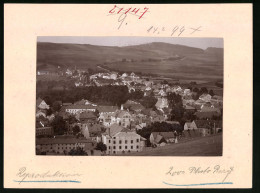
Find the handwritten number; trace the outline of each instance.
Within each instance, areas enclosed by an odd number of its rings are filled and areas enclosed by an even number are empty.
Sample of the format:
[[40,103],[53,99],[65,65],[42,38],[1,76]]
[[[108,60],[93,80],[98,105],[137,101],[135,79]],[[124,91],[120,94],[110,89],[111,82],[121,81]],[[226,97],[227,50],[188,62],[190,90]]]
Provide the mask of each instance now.
[[121,9],[116,13],[119,14],[123,9],[124,8],[119,8]]
[[139,10],[140,9],[136,10],[136,8],[133,8],[135,9],[131,11],[134,12],[136,15],[137,13]]
[[179,36],[183,33],[185,29],[184,26],[180,29],[180,32],[178,36]]
[[[113,11],[118,6],[114,5],[114,8],[113,9],[109,11],[109,13],[114,13],[115,11]],[[113,12],[112,12],[113,11]]]
[[152,30],[153,26],[151,26],[147,31],[149,34],[150,30]]
[[172,32],[171,36],[175,35],[173,34],[180,28],[177,26],[176,25],[172,31]]
[[[127,14],[121,14],[119,18],[118,17],[118,22],[121,22],[118,28],[119,30],[124,21],[127,16]],[[120,17],[125,16],[122,18]]]
[[143,15],[147,12],[149,8],[146,8],[145,6],[144,10],[145,10],[141,16],[138,18],[141,19]]
[[126,14],[132,9],[130,8],[124,13]]

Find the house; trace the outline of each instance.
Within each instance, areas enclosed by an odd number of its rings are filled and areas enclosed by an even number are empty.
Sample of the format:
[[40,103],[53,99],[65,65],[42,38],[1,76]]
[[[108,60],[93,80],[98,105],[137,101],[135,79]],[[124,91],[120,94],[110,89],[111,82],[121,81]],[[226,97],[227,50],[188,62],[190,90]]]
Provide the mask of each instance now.
[[145,109],[145,107],[139,103],[134,101],[128,100],[124,105],[123,103],[123,108],[126,109],[130,110],[131,111],[140,112]]
[[216,117],[221,116],[219,115],[221,114],[216,111],[205,111],[203,112],[196,112],[194,115],[199,119],[213,119],[211,118]]
[[110,126],[112,123],[111,119],[111,115],[113,115],[118,109],[118,107],[116,106],[98,106],[97,109],[99,113],[99,115],[98,119],[101,123],[102,124],[105,126]]
[[116,123],[120,125],[121,125],[126,128],[126,127],[130,127],[131,123],[132,117],[129,111],[123,110],[123,106],[121,106],[121,110],[117,110],[116,112],[111,115],[111,123],[114,124],[112,123]]
[[195,113],[196,112],[196,108],[193,107],[188,105],[185,105],[184,108],[186,112]]
[[166,97],[167,95],[166,91],[165,91],[162,89],[161,89],[158,94],[159,95],[163,97]]
[[141,123],[135,126],[136,131],[137,130],[141,130],[148,125],[145,123]]
[[117,125],[116,131],[114,127],[113,132],[112,131],[112,127],[111,129],[108,133],[104,133],[102,136],[102,142],[107,145],[107,149],[106,153],[109,154],[121,154],[133,152],[138,152],[142,151],[145,145],[145,139],[139,135],[134,132]]
[[49,109],[50,108],[48,104],[47,106],[47,104],[43,99],[39,98],[36,100],[36,108],[41,109]]
[[94,112],[90,111],[86,111],[76,114],[75,118],[76,116],[76,120],[77,119],[81,122],[87,123],[85,122],[92,123],[93,123],[97,121],[97,117]]
[[55,133],[54,132],[52,127],[37,127],[36,130],[36,137],[41,136],[51,136]]
[[81,113],[87,111],[91,111],[95,112],[97,108],[98,107],[96,107],[92,105],[81,105],[73,104],[75,105],[71,105],[65,106],[65,112],[67,112],[73,114]]
[[192,123],[190,122],[186,122],[184,125],[184,131],[189,130],[193,130]]
[[177,134],[173,132],[152,132],[149,139],[150,139],[150,143],[156,145],[163,143],[174,143],[176,138]]
[[72,76],[73,72],[71,70],[67,69],[65,73],[70,76]]
[[[66,137],[61,137],[59,138],[36,138],[36,152],[43,153],[50,153],[67,155],[71,150],[76,148],[79,147],[84,148],[82,149],[86,152],[92,152],[90,151],[95,149],[96,143],[89,139],[84,138]],[[91,155],[91,153],[87,153],[90,155]]]
[[198,98],[201,100],[205,102],[210,102],[211,98],[211,95],[207,94],[203,93],[205,94],[203,94]]
[[45,70],[38,70],[37,73],[37,75],[48,75],[49,73],[49,71]]
[[221,96],[215,95],[211,97],[211,103],[214,103],[212,102],[216,103],[221,102],[222,104],[223,100],[223,97]]
[[191,123],[191,127],[195,130],[198,130],[199,131],[201,136],[206,136],[211,134],[216,133],[220,130],[222,130],[222,121],[216,121],[200,120],[195,120]]
[[168,108],[169,104],[167,98],[163,97],[162,98],[158,98],[157,103],[155,105],[158,110],[162,110],[164,108]]
[[123,73],[121,77],[122,78],[128,77],[128,74],[127,73]]
[[185,94],[183,95],[191,95],[191,90],[189,89],[184,89],[183,93]]
[[41,116],[46,117],[46,110],[40,109],[38,111],[37,109],[36,116],[37,118]]

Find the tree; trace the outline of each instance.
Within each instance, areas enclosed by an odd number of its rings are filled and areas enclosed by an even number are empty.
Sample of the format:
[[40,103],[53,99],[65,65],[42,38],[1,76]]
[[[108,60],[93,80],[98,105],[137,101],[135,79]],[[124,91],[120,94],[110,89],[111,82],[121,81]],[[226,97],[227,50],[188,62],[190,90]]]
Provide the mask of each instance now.
[[202,87],[200,90],[201,95],[202,94],[206,94],[205,93],[207,94],[208,93],[208,89],[206,87]]
[[168,84],[168,81],[164,80],[160,83],[164,84]]
[[184,113],[184,109],[182,105],[182,103],[180,104],[178,104],[174,106],[171,112],[171,120],[173,120],[180,121],[182,118]]
[[102,151],[100,152],[105,152],[107,150],[107,146],[102,142],[98,142],[100,143],[97,143],[97,145],[95,149],[98,150]]
[[193,87],[193,92],[194,92],[198,93],[199,91],[199,90],[196,86],[194,89]]
[[146,96],[145,98],[144,96],[140,102],[145,108],[151,108],[155,107],[155,105],[157,101],[157,99],[153,97],[149,96]]
[[55,111],[59,111],[61,109],[61,105],[60,102],[56,101],[55,101],[52,106],[53,106],[53,110]]
[[86,152],[82,149],[84,148],[78,147],[75,149],[76,148],[71,149],[69,153],[67,154],[72,155],[83,155],[87,156],[88,155],[87,152]]
[[209,91],[209,93],[212,97],[213,96],[215,95],[212,89]]
[[80,127],[77,125],[75,125],[72,130],[73,130],[73,134],[75,135],[79,133],[80,131]]
[[65,122],[61,116],[56,116],[52,122],[51,125],[52,126],[54,130],[54,134],[60,135],[64,134],[67,130],[65,123]]

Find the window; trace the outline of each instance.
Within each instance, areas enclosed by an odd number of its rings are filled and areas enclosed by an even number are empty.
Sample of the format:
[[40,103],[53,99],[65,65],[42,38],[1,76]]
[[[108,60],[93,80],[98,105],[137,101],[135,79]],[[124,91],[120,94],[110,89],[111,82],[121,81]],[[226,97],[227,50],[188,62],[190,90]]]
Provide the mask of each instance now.
[[111,141],[112,140],[107,141],[110,143]]
[[112,147],[108,146],[109,149],[112,149],[110,148]]
[[137,144],[136,148],[138,149],[139,147]]
[[131,143],[133,143],[133,140],[131,140]]
[[115,154],[115,151],[112,152]]
[[119,144],[123,143],[121,142],[123,141],[119,140]]
[[139,139],[136,139],[136,142],[139,142]]
[[121,146],[119,146],[119,149],[121,149]]
[[116,141],[113,141],[113,144],[116,144]]
[[133,146],[131,146],[131,149],[133,149]]
[[125,144],[127,144],[127,140],[125,140]]
[[127,146],[125,146],[125,149],[127,149]]
[[116,146],[113,146],[113,149],[116,149]]

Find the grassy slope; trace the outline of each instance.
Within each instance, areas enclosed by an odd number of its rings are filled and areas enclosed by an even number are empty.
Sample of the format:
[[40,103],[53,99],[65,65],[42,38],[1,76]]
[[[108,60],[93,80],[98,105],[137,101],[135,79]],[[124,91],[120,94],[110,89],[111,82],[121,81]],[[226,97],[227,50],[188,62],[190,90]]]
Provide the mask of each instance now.
[[204,138],[198,138],[194,139],[194,140],[176,144],[167,145],[167,146],[150,149],[146,151],[136,153],[126,154],[124,155],[131,156],[221,156],[222,154],[222,134],[218,134],[218,135],[203,137]]
[[[99,46],[90,45],[72,44],[37,43],[37,64],[39,68],[43,64],[47,64],[44,68],[53,69],[57,68],[58,65],[65,68],[77,66],[77,68],[96,68],[97,65],[109,62],[108,66],[116,69],[130,71],[139,71],[147,73],[154,73],[165,76],[178,78],[193,79],[205,79],[209,80],[222,79],[223,73],[223,49],[209,48],[206,50],[179,45],[163,43],[153,43],[134,46],[119,47]],[[166,60],[170,57],[174,57],[177,55],[184,58],[180,60]],[[135,60],[135,62],[115,62],[124,59],[122,58]],[[146,59],[167,59],[162,61],[156,61],[150,62],[141,60],[148,60]]]

